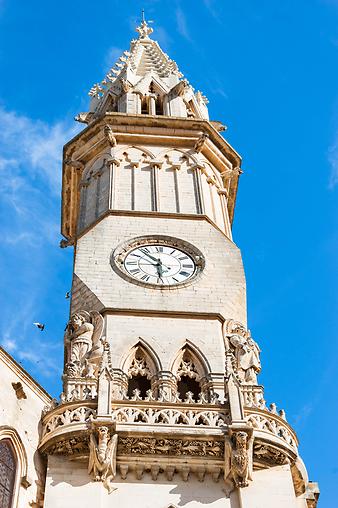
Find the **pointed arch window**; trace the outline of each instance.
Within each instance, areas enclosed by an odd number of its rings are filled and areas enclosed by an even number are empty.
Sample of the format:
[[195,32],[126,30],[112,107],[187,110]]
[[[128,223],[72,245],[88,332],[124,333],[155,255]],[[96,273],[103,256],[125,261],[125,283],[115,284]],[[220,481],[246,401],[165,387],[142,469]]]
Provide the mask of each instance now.
[[130,398],[145,399],[148,394],[147,392],[152,389],[152,384],[157,370],[156,365],[152,357],[144,347],[140,344],[137,344],[132,350],[127,361],[128,386],[127,395]]
[[193,402],[197,402],[202,395],[205,399],[209,399],[209,393],[206,382],[206,377],[209,370],[202,358],[197,352],[193,351],[189,345],[188,345],[182,349],[175,360],[172,371],[176,375],[177,381],[177,392],[179,397],[182,401]]
[[0,508],[8,508],[12,507],[16,473],[17,467],[17,463],[13,448],[9,439],[0,440]]

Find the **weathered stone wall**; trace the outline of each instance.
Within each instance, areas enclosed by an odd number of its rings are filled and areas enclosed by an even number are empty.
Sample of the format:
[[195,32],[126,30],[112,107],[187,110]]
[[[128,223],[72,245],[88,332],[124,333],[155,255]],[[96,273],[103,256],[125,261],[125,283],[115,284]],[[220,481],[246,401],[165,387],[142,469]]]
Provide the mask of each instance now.
[[[0,439],[10,439],[17,459],[17,472],[15,484],[13,506],[20,508],[26,508],[36,501],[44,484],[44,466],[37,449],[39,438],[39,423],[43,407],[50,402],[50,397],[32,380],[28,374],[15,363],[11,357],[0,348],[0,377],[1,381],[0,398]],[[14,382],[17,392],[13,386]]]

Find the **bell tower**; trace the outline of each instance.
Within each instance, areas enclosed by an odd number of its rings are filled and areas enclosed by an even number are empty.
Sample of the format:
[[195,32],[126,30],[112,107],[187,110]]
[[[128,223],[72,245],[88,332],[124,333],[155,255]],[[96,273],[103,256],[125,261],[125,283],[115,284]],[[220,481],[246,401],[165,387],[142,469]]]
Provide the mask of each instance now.
[[140,508],[216,507],[247,508],[316,507],[317,487],[310,482],[297,450],[298,441],[282,410],[265,403],[263,389],[257,378],[261,368],[259,347],[247,329],[245,279],[240,251],[233,241],[231,232],[241,163],[241,158],[220,133],[225,127],[209,119],[206,96],[194,89],[179,71],[177,66],[151,37],[152,29],[144,19],[137,29],[138,36],[103,80],[92,87],[90,110],[76,116],[86,127],[64,146],[62,201],[62,247],[74,246],[74,266],[70,318],[66,329],[63,392],[43,416],[40,449],[48,458],[45,504],[47,508],[73,506],[105,508],[114,505],[124,508],[135,504]]

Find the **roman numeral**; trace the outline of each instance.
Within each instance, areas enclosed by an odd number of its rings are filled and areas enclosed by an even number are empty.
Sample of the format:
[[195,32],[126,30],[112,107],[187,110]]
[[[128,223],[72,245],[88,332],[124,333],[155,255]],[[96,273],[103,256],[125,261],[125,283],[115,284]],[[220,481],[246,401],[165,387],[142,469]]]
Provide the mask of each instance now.
[[158,252],[163,252],[163,247],[161,246],[157,247],[159,246],[155,246],[155,250]]
[[137,261],[127,261],[126,264],[129,265],[137,265]]
[[189,264],[183,264],[182,267],[185,268],[193,268],[193,265]]
[[149,275],[145,275],[141,277],[141,280],[148,281],[150,277]]
[[185,277],[191,275],[189,273],[185,271],[181,271],[180,273],[179,271],[180,275],[185,276]]
[[180,260],[188,259],[188,256],[183,256],[181,257],[177,258]]
[[140,269],[136,268],[138,269],[134,269],[130,270],[130,273],[137,274],[135,273],[140,273]]

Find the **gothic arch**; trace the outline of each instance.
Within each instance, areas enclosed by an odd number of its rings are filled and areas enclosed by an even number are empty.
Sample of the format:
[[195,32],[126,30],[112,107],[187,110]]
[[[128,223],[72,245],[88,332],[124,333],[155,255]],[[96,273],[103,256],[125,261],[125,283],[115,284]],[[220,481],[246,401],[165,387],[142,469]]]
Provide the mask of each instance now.
[[142,153],[146,154],[149,158],[154,159],[155,159],[155,155],[148,149],[140,146],[128,145],[130,146],[127,146],[119,147],[119,145],[115,151],[115,155],[117,158],[121,157],[124,153],[129,151],[130,149],[134,149],[138,151],[142,154]]
[[184,356],[186,354],[192,359],[195,365],[196,369],[199,379],[201,379],[207,375],[211,371],[210,366],[208,361],[204,354],[200,350],[200,349],[193,344],[188,338],[184,344],[177,353],[172,363],[170,370],[176,375],[177,375],[178,370]]
[[87,180],[90,172],[91,172],[97,163],[101,160],[102,160],[102,164],[103,166],[104,159],[108,159],[112,156],[111,155],[109,150],[105,150],[105,151],[101,153],[88,162],[82,174],[81,178],[81,182],[83,182]]
[[16,502],[18,498],[19,489],[22,478],[27,477],[27,469],[28,465],[27,461],[27,457],[25,449],[21,439],[18,433],[14,428],[5,426],[0,426],[0,442],[4,440],[9,441],[12,448],[16,463],[15,477],[14,482],[13,490],[12,501],[13,506],[16,506]]
[[138,350],[142,353],[149,362],[149,370],[152,375],[156,375],[162,368],[160,360],[157,354],[149,343],[144,340],[143,338],[139,337],[139,339],[134,345],[130,347],[127,353],[123,356],[121,360],[120,367],[124,372],[128,374],[128,370],[135,355]]
[[149,390],[153,390],[154,388],[158,372],[161,370],[161,366],[158,357],[151,347],[142,340],[141,338],[129,351],[122,364],[122,371],[126,374],[128,381],[127,396],[130,398],[136,397],[136,399],[145,399],[148,395]]
[[190,151],[185,151],[176,147],[171,147],[173,148],[167,148],[163,150],[159,153],[157,157],[159,160],[163,160],[166,154],[167,154],[173,151],[175,152],[179,152],[183,155],[190,159],[193,164],[197,164],[200,163],[200,162],[196,156],[197,155],[193,155]]
[[209,396],[209,391],[207,387],[206,379],[207,375],[210,371],[210,367],[206,359],[199,349],[189,341],[187,341],[178,352],[172,365],[171,372],[175,375],[177,382],[177,391],[181,400],[191,402],[197,402],[202,394],[205,398]]

